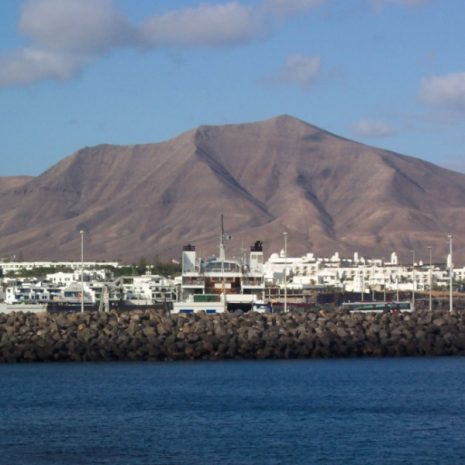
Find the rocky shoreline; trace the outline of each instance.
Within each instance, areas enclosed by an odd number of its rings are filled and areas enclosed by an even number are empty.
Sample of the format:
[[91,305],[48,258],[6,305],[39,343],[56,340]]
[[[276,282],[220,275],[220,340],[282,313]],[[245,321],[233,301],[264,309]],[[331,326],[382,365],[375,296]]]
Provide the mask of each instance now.
[[168,315],[155,310],[146,311],[72,314],[48,314],[16,313],[0,315],[0,363],[52,361],[130,361],[261,359],[356,357],[465,355],[465,312],[423,311],[413,313],[351,314],[336,312],[293,312],[285,314],[224,314],[212,316],[200,315]]

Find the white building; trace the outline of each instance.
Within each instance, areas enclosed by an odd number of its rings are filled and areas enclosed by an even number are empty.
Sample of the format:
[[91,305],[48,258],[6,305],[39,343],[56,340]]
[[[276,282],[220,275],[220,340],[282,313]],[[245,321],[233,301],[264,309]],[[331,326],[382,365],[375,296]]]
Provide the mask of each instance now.
[[[74,270],[81,269],[81,261],[36,261],[32,262],[20,261],[0,261],[0,268],[2,268],[4,274],[11,272],[17,272],[23,270],[32,270],[35,268],[70,268]],[[89,261],[82,264],[85,269],[94,269],[100,267],[117,267],[119,266],[118,262],[91,262]]]
[[[447,287],[449,282],[448,271],[445,266],[441,267],[434,266],[432,270],[421,262],[415,263],[415,267],[399,265],[397,254],[393,252],[388,262],[383,259],[366,259],[355,252],[353,259],[341,258],[338,253],[328,258],[316,257],[312,252],[300,257],[285,257],[283,250],[279,254],[273,253],[264,265],[265,278],[268,284],[275,284],[282,285],[286,274],[288,287],[305,289],[314,286],[339,288],[348,292],[362,292],[367,293],[373,291],[408,291],[415,290],[424,291],[429,289],[430,281],[434,287]],[[465,280],[465,267],[454,269],[455,279],[460,280]]]
[[176,296],[176,288],[174,280],[158,275],[147,274],[140,276],[124,276],[120,277],[113,283],[113,287],[120,288],[123,300],[129,303],[144,305],[148,305],[154,303],[170,302],[175,300]]

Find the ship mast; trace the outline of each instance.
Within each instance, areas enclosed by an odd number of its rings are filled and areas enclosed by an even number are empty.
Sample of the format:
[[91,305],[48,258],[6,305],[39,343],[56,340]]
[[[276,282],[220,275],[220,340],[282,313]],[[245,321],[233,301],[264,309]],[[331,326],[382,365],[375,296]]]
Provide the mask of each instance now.
[[225,259],[224,234],[224,229],[223,218],[223,214],[221,214],[221,232],[220,236],[219,255],[219,261],[220,259],[223,263]]
[[220,242],[219,259],[221,262],[221,266],[222,288],[222,299],[224,302],[225,298],[225,287],[224,266],[225,257],[224,238],[224,229],[223,218],[223,214],[221,214],[221,231]]

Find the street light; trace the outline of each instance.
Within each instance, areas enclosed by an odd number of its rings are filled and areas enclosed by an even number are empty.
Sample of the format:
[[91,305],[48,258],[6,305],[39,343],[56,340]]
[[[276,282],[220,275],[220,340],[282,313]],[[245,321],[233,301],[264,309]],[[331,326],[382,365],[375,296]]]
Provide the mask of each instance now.
[[413,250],[411,250],[412,254],[412,308],[415,308],[415,251]]
[[386,271],[383,265],[383,299],[385,303],[386,301]]
[[365,269],[364,265],[362,265],[361,274],[361,299],[362,303],[364,301],[365,285]]
[[448,235],[449,243],[449,255],[450,259],[449,266],[449,288],[450,293],[449,300],[449,309],[451,313],[453,310],[453,288],[452,290],[453,284],[453,270],[452,249],[452,235]]
[[82,230],[80,231],[81,241],[81,312],[84,312],[84,270],[83,266],[84,258],[84,231]]
[[284,313],[287,313],[287,236],[288,232],[283,232],[284,240]]
[[428,246],[429,254],[429,310],[431,313],[432,309],[432,246]]

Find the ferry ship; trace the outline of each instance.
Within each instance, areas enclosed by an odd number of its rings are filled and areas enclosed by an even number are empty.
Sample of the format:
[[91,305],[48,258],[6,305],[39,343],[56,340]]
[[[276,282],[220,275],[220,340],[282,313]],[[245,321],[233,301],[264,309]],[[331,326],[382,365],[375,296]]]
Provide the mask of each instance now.
[[248,256],[237,259],[227,259],[225,255],[225,240],[227,236],[224,233],[222,220],[219,250],[219,256],[202,259],[197,256],[196,247],[190,244],[183,247],[182,256],[182,280],[179,301],[173,303],[173,313],[192,313],[203,311],[208,314],[214,314],[238,310],[247,311],[252,310],[263,311],[271,311],[271,307],[263,301],[265,290],[265,283],[263,265],[263,245],[261,241],[256,241],[250,249]]

